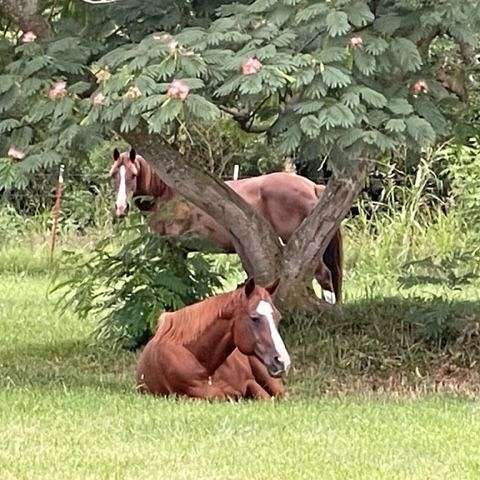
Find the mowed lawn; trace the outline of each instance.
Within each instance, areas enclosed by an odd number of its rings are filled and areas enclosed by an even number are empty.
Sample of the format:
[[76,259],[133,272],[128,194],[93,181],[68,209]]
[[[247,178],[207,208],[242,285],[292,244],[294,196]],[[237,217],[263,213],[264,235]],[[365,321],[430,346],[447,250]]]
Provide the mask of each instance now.
[[133,383],[134,353],[101,351],[88,338],[92,326],[81,322],[72,315],[60,316],[46,294],[49,280],[43,274],[11,274],[0,277],[0,479],[191,479],[456,479],[480,479],[480,403],[444,396],[434,396],[422,399],[389,400],[384,397],[303,397],[298,393],[283,401],[272,403],[213,403],[154,399],[136,395]]

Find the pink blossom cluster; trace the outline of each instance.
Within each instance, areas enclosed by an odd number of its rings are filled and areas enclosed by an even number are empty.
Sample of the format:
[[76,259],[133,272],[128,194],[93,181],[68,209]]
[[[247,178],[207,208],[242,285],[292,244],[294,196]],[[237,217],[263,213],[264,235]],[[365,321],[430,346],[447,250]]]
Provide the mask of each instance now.
[[67,85],[65,81],[56,81],[50,89],[48,93],[48,97],[52,100],[63,98],[66,96],[67,92],[66,85]]
[[173,98],[177,98],[181,100],[185,100],[189,93],[190,89],[184,81],[180,80],[173,80],[170,85],[167,91],[167,96]]
[[101,106],[105,104],[106,97],[100,92],[98,92],[91,97],[92,104],[95,106]]
[[358,36],[356,36],[351,38],[350,39],[350,46],[353,48],[361,48],[363,45],[363,41],[362,37]]
[[8,152],[8,156],[15,159],[20,160],[22,160],[24,157],[25,159],[25,152],[24,152],[15,146],[13,145],[9,148]]
[[30,43],[34,42],[37,38],[37,36],[34,32],[30,31],[28,31],[24,33],[21,39],[22,43]]
[[249,57],[242,65],[242,71],[243,75],[252,75],[257,73],[261,70],[263,66],[261,62],[256,58],[254,57]]

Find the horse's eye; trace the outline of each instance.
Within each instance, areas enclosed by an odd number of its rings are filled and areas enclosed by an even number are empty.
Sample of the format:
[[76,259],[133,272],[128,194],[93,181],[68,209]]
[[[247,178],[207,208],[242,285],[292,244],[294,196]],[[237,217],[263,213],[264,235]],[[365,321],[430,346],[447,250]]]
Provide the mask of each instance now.
[[260,320],[260,316],[255,315],[251,315],[250,319],[251,317],[251,319],[254,323],[258,323]]

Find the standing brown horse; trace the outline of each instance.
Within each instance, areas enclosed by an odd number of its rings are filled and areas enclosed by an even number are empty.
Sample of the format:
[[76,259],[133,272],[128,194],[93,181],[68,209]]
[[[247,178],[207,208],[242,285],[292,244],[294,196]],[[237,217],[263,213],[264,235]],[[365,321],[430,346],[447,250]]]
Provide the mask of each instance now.
[[277,328],[280,315],[270,299],[279,283],[266,288],[256,286],[252,278],[244,286],[234,291],[216,296],[174,312],[165,313],[161,315],[155,336],[149,341],[139,358],[137,369],[137,385],[140,392],[161,395],[175,394],[199,398],[216,398],[220,399],[249,397],[265,399],[270,398],[269,392],[257,381],[248,363],[244,363],[246,356],[258,359],[265,367],[271,377],[279,377],[290,367],[290,358]]
[[[133,197],[137,206],[141,211],[156,213],[162,206],[169,205],[173,220],[166,221],[154,214],[151,218],[152,229],[162,235],[179,235],[193,232],[211,241],[227,253],[235,253],[231,237],[225,229],[219,225],[208,215],[196,207],[182,200],[154,171],[150,164],[133,150],[121,154],[115,148],[110,175],[114,178],[116,189],[116,215],[121,218],[128,213],[128,197]],[[283,171],[262,176],[225,182],[230,187],[269,221],[281,240],[285,243],[316,204],[325,187],[314,183],[303,177]],[[343,270],[342,269],[343,245],[341,231],[337,230],[324,253],[323,260],[318,267],[315,275],[323,290],[325,299],[331,304],[341,300]],[[152,202],[138,197],[152,196]]]

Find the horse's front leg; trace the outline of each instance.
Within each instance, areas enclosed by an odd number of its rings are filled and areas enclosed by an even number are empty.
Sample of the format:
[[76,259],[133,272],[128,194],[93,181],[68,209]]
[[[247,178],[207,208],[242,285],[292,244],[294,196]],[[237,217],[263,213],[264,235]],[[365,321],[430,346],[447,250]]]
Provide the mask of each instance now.
[[255,399],[266,400],[270,400],[272,397],[254,380],[248,380],[245,387],[245,397],[249,397]]
[[282,380],[271,377],[266,368],[257,358],[253,356],[249,356],[248,359],[251,369],[253,375],[257,384],[265,391],[272,396],[277,397],[283,396],[285,393],[285,389],[283,385]]

